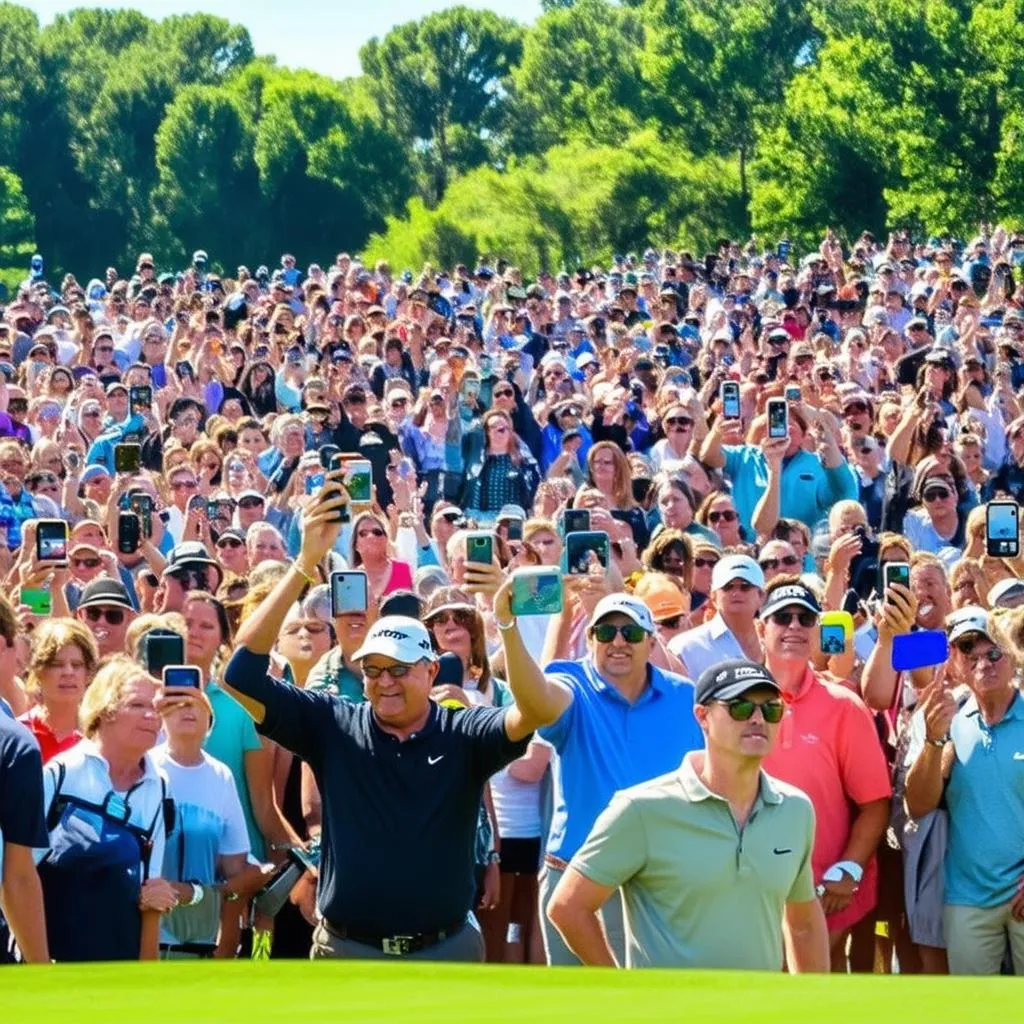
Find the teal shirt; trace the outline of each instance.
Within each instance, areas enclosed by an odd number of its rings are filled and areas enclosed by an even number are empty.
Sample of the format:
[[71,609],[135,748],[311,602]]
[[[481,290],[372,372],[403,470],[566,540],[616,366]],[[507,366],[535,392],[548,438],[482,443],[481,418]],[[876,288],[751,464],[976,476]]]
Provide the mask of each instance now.
[[[859,488],[855,472],[845,461],[833,469],[825,468],[817,455],[801,450],[783,460],[780,494],[780,515],[785,518],[797,519],[811,528],[828,515],[835,502],[846,499],[859,500]],[[722,446],[725,459],[724,471],[732,485],[732,496],[743,528],[752,533],[752,519],[756,506],[768,487],[768,468],[763,452],[758,446]]]
[[1016,895],[1024,868],[1024,697],[1018,692],[1002,720],[992,727],[986,725],[979,712],[975,696],[971,696],[953,719],[950,732],[955,748],[955,758],[945,796],[949,817],[949,836],[945,857],[945,903],[984,908],[1005,904]]
[[207,685],[206,692],[213,708],[214,722],[203,748],[208,754],[227,765],[233,775],[244,815],[253,856],[260,860],[265,859],[266,852],[263,836],[254,817],[245,768],[245,755],[251,751],[259,750],[262,745],[252,718],[237,701],[212,681]]

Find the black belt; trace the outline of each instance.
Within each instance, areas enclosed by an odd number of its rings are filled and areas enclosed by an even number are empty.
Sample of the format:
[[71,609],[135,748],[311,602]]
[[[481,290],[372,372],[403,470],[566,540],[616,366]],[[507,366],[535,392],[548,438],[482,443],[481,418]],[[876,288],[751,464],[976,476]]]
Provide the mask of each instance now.
[[193,955],[203,959],[213,958],[216,947],[208,944],[196,943],[184,943],[180,944],[160,944],[160,951],[165,952],[179,953]]
[[465,919],[436,932],[411,935],[396,935],[388,936],[370,935],[335,925],[325,919],[323,923],[328,933],[339,940],[350,941],[376,948],[386,954],[398,956],[412,954],[433,946],[458,933],[466,924]]

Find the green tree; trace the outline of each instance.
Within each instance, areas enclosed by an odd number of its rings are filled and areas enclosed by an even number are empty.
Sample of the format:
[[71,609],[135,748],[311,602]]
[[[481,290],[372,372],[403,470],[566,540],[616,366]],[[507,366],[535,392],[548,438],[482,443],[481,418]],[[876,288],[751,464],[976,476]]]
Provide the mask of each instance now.
[[0,266],[26,265],[34,246],[34,220],[20,179],[10,168],[0,166]]
[[[383,116],[418,162],[427,198],[436,199],[443,194],[450,176],[479,162],[488,149],[488,142],[504,129],[508,106],[508,79],[512,67],[520,60],[523,30],[516,23],[490,12],[454,7],[393,28],[383,39],[372,38],[359,52],[364,73],[372,79]],[[467,145],[470,137],[476,140],[476,145]]]
[[649,100],[639,64],[644,44],[644,28],[638,13],[603,0],[581,0],[577,3],[552,7],[526,32],[521,60],[512,75],[516,103],[514,147],[520,152],[541,152],[554,145],[577,137],[598,144],[615,144],[636,130],[646,117]]

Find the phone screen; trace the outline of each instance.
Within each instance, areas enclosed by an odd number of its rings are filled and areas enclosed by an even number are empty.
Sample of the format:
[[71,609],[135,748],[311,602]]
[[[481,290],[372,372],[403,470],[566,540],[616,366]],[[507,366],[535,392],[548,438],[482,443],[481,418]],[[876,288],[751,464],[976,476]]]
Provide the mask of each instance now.
[[145,635],[142,647],[142,660],[149,674],[161,678],[164,667],[169,666],[181,666],[185,659],[185,646],[183,636],[169,632],[159,633],[151,631]]
[[152,405],[152,388],[147,385],[145,386],[132,386],[129,390],[129,395],[130,409],[132,413],[140,412],[141,413],[149,412]]
[[1019,506],[1013,502],[990,502],[986,508],[986,548],[988,556],[1001,557],[1017,557],[1019,553]]
[[506,538],[510,541],[522,541],[523,537],[523,520],[516,518],[506,520]]
[[739,419],[741,415],[740,393],[739,384],[735,381],[724,381],[721,386],[721,399],[723,410],[723,416],[727,419]]
[[770,399],[768,403],[768,436],[772,439],[784,438],[788,436],[788,403],[784,400]]
[[469,533],[466,538],[466,546],[467,550],[466,561],[481,564],[491,565],[493,561],[493,535],[489,533]]
[[342,571],[332,573],[330,579],[332,610],[332,617],[350,613],[366,613],[368,605],[368,583],[366,573],[361,571]]
[[895,583],[905,587],[909,588],[910,584],[910,568],[909,563],[903,562],[889,562],[884,564],[884,583],[886,588]]
[[589,531],[591,526],[590,509],[566,509],[563,515],[564,531],[566,534],[576,532],[585,532]]
[[791,385],[786,387],[785,392],[785,397],[788,402],[793,402],[797,403],[801,401],[801,390],[799,386]]
[[563,554],[564,562],[563,571],[568,575],[587,575],[597,563],[606,572],[610,563],[610,543],[608,534],[601,531],[590,531],[588,532],[570,533],[566,535]]
[[202,683],[200,669],[194,666],[170,665],[164,665],[162,673],[164,687],[201,688]]
[[131,474],[139,471],[141,464],[141,446],[137,444],[122,444],[114,445],[114,453],[115,471],[119,474]]
[[130,508],[138,515],[142,517],[143,535],[149,539],[152,535],[152,522],[153,500],[151,496],[143,493],[130,495]]
[[351,460],[346,467],[345,486],[352,502],[367,503],[372,502],[372,468],[370,462],[363,460]]
[[118,518],[118,551],[125,554],[133,554],[138,550],[140,539],[140,522],[136,512],[120,512]]
[[37,615],[50,615],[52,611],[52,598],[49,590],[38,588],[21,588],[19,596],[19,603],[28,607],[31,613]]
[[820,628],[820,646],[822,653],[829,655],[840,655],[846,652],[846,643],[845,628],[840,624],[822,624]]
[[66,522],[57,520],[40,520],[37,525],[36,539],[37,545],[37,556],[40,561],[66,563],[68,555],[68,526]]

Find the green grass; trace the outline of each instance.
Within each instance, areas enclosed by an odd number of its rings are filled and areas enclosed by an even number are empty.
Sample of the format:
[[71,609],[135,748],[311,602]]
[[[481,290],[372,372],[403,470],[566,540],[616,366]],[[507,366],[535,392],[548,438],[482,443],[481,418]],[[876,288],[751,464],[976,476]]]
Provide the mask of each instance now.
[[669,1020],[796,1024],[852,1024],[964,1022],[983,1015],[985,1024],[1022,1020],[1020,979],[1008,978],[972,979],[859,976],[842,977],[694,972],[646,972],[383,963],[293,962],[184,963],[62,966],[51,968],[11,968],[0,972],[0,1019],[6,1024],[110,1024],[117,1021],[186,1024],[285,1024],[331,1024],[335,1021],[518,1022],[660,1021]]

